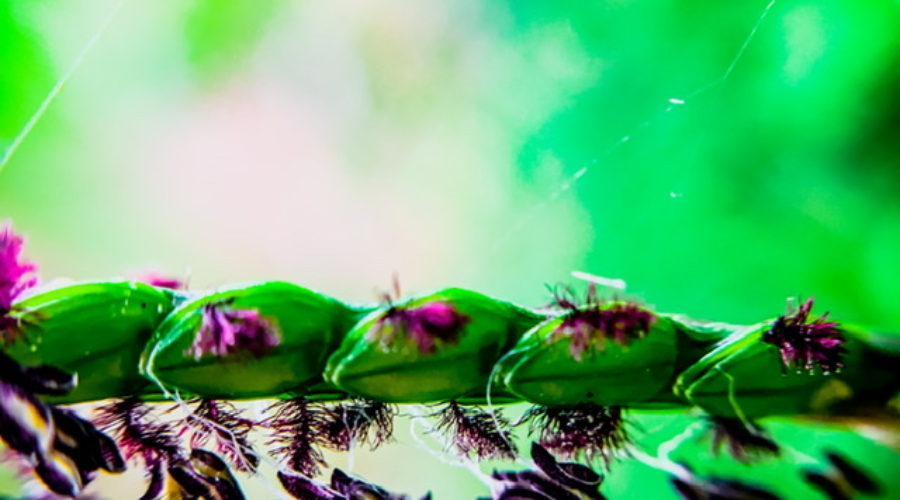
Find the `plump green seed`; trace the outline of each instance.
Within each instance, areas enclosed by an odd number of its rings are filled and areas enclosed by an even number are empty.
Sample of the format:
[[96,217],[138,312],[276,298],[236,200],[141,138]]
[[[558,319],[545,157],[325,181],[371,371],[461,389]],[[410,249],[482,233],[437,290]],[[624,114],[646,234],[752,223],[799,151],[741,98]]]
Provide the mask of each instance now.
[[[713,415],[754,418],[775,414],[840,414],[850,407],[882,408],[896,395],[900,379],[895,367],[900,354],[900,337],[840,326],[846,341],[840,372],[829,374],[788,369],[778,345],[763,340],[776,321],[747,326],[700,322],[673,315],[655,314],[647,330],[624,343],[608,338],[588,343],[573,353],[573,338],[559,332],[568,315],[547,316],[468,290],[453,288],[379,308],[360,309],[287,282],[270,282],[237,286],[194,297],[134,281],[71,284],[35,293],[15,303],[9,316],[17,326],[5,334],[10,343],[3,349],[21,364],[54,366],[78,375],[78,388],[64,396],[46,396],[54,402],[72,403],[132,395],[164,399],[163,391],[227,399],[291,396],[333,400],[353,395],[386,402],[419,403],[452,400],[483,404],[489,391],[492,402],[525,401],[551,407],[590,403],[640,408],[692,404]],[[258,316],[277,333],[277,343],[262,349],[208,354],[196,347],[205,315],[216,309]],[[598,311],[616,306],[618,302],[592,303]],[[822,320],[812,320],[810,328],[822,328]]]
[[141,352],[157,325],[169,314],[178,298],[174,292],[131,281],[84,283],[64,286],[32,295],[14,304],[13,316],[20,324],[14,343],[6,347],[6,352],[20,363],[27,365],[44,364],[57,367],[77,375],[78,383],[74,390],[63,396],[46,397],[55,403],[72,403],[124,396],[141,392],[147,383],[137,369]]
[[[421,403],[464,398],[482,398],[495,362],[516,340],[522,333],[539,320],[540,316],[506,302],[464,289],[452,288],[373,312],[350,330],[339,349],[330,356],[326,370],[326,378],[338,387],[358,396],[387,402],[406,403]],[[388,324],[385,319],[393,315],[402,318],[405,313],[396,311],[415,311],[435,305],[446,305],[464,319],[451,340],[436,339],[433,351],[424,351],[414,339],[413,327],[400,321]],[[426,336],[430,332],[418,332]]]
[[561,406],[589,402],[605,405],[620,405],[641,402],[659,392],[672,373],[675,356],[675,331],[670,320],[658,320],[648,334],[624,346],[609,340],[586,351],[580,360],[573,357],[570,347],[572,338],[552,339],[562,319],[557,318],[541,325],[527,334],[512,351],[501,360],[499,370],[502,382],[516,395],[535,404]]
[[[682,373],[675,384],[675,391],[691,403],[714,415],[747,418],[755,418],[772,415],[839,413],[852,401],[854,406],[869,405],[873,408],[883,406],[898,386],[898,376],[890,368],[896,361],[897,352],[891,352],[891,346],[896,343],[896,336],[889,336],[876,344],[862,339],[873,336],[851,328],[843,327],[847,351],[843,358],[844,367],[837,373],[809,372],[785,367],[777,347],[762,341],[762,336],[772,325],[768,322],[744,332],[740,332],[724,342]],[[887,349],[875,347],[878,343],[885,345]]]
[[[210,398],[236,399],[270,397],[286,394],[304,394],[307,388],[317,384],[320,390],[326,390],[320,383],[327,356],[336,348],[342,333],[358,318],[358,312],[336,300],[287,282],[266,282],[220,290],[185,302],[161,324],[148,345],[141,360],[141,371],[167,390],[175,390]],[[255,311],[277,331],[278,344],[261,352],[236,352],[225,355],[197,355],[191,352],[204,317],[206,307],[220,307],[238,311]]]

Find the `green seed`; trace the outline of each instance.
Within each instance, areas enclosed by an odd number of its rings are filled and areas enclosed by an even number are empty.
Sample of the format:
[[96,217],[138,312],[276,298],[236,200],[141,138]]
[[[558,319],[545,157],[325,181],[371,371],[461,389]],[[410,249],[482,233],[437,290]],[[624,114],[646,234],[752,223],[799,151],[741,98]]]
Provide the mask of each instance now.
[[30,296],[15,304],[13,316],[20,321],[20,334],[17,340],[5,348],[6,352],[20,363],[28,365],[44,364],[56,367],[78,375],[77,388],[65,395],[45,398],[56,403],[74,403],[136,394],[147,384],[137,368],[142,349],[156,327],[172,309],[177,298],[173,292],[133,281],[85,283],[65,286]]
[[[336,348],[341,335],[358,317],[358,312],[336,300],[290,283],[282,282],[266,282],[221,290],[186,302],[173,312],[159,327],[145,351],[141,361],[141,370],[149,378],[166,389],[174,389],[209,398],[242,399],[304,394],[310,386],[318,384],[318,389],[327,390],[321,384],[321,376],[328,354]],[[204,311],[211,307],[220,307],[236,311],[255,311],[276,331],[278,343],[262,352],[246,352],[239,350],[230,354],[197,356],[192,350],[204,319]]]
[[849,327],[843,327],[847,353],[843,357],[844,368],[838,373],[831,374],[785,369],[778,347],[761,341],[763,335],[771,326],[770,322],[733,336],[680,375],[676,384],[676,392],[704,410],[715,415],[746,418],[756,418],[771,415],[809,414],[838,412],[852,399],[854,406],[862,405],[883,406],[898,386],[898,378],[891,368],[898,362],[896,337],[891,336],[873,343],[874,336]]
[[350,330],[340,347],[329,359],[325,378],[341,389],[356,395],[381,401],[399,403],[422,403],[471,397],[478,399],[483,398],[489,376],[495,363],[502,353],[509,348],[522,333],[539,320],[539,316],[508,303],[468,290],[452,288],[373,312]]

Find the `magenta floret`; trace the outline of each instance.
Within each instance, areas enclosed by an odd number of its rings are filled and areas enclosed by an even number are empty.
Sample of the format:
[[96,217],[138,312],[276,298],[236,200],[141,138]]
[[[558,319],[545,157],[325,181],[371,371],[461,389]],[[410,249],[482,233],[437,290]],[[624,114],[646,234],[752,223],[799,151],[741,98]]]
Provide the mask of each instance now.
[[256,310],[248,309],[233,309],[225,303],[217,303],[204,306],[202,323],[193,343],[186,353],[197,359],[207,355],[211,355],[220,357],[240,352],[248,352],[256,355],[260,355],[279,344],[280,338],[276,327]]
[[11,227],[7,226],[0,229],[0,331],[4,331],[8,328],[13,326],[8,315],[12,308],[12,303],[20,294],[37,283],[37,278],[34,274],[37,267],[32,263],[23,261],[21,255],[23,239],[12,231]]
[[463,328],[471,319],[456,310],[452,304],[440,301],[432,301],[413,308],[391,307],[378,322],[375,328],[375,334],[385,345],[389,345],[396,340],[395,336],[398,331],[403,333],[414,342],[420,352],[428,354],[433,353],[436,348],[436,340],[448,344],[454,344],[458,342]]
[[653,313],[631,302],[605,304],[597,296],[595,288],[591,286],[583,303],[579,304],[571,290],[565,290],[555,293],[555,305],[565,311],[562,322],[554,331],[548,340],[554,341],[564,338],[569,338],[569,350],[573,359],[581,361],[585,352],[593,348],[603,350],[606,341],[611,341],[619,345],[626,346],[631,342],[648,334],[657,317]]
[[833,373],[843,367],[843,356],[846,351],[844,347],[845,339],[837,323],[826,321],[827,313],[813,320],[808,319],[813,305],[813,299],[809,299],[801,305],[795,313],[779,317],[768,331],[763,336],[763,341],[778,347],[785,367],[812,373],[818,368],[825,373]]
[[36,276],[30,276],[37,270],[34,264],[21,260],[21,252],[24,241],[22,237],[15,234],[10,226],[0,229],[0,309],[8,311],[11,307],[13,300],[25,290],[33,286],[38,282]]

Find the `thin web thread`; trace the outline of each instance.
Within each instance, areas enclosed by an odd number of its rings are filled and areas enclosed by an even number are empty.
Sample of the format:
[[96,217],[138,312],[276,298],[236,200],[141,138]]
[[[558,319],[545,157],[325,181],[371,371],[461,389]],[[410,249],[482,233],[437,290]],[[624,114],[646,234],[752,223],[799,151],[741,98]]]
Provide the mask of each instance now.
[[[503,426],[497,415],[497,409],[492,400],[493,381],[497,376],[500,363],[495,363],[490,373],[486,387],[486,410],[490,416],[494,424],[497,429],[503,429]],[[502,431],[500,435],[503,440],[511,450],[517,449],[511,441],[512,436]],[[517,453],[514,460],[516,463],[525,467],[530,467],[532,464],[525,461]]]
[[[665,108],[636,126],[631,133],[626,134],[564,180],[557,189],[541,201],[533,205],[493,242],[486,253],[487,258],[482,262],[490,261],[509,241],[539,213],[566,193],[602,159],[606,159],[622,146],[630,141],[633,135],[649,127],[672,110],[703,95],[727,81],[746,52],[766,18],[775,5],[776,0],[770,0],[764,8],[736,53],[720,77],[688,93],[682,98],[670,98]],[[669,460],[669,456],[681,442],[692,437],[700,429],[700,423],[695,423],[673,439],[661,445],[657,452],[657,457],[651,456],[634,447],[629,451],[635,459],[653,467],[668,471],[676,476],[683,477],[689,474],[679,465]],[[500,425],[491,398],[491,392],[497,364],[489,377],[486,389],[487,410],[494,421],[495,425]],[[730,400],[742,421],[747,421],[742,411],[737,407],[730,394]],[[587,274],[575,271],[573,275],[580,278]],[[469,275],[474,274],[476,269],[472,268]]]
[[92,50],[97,42],[109,27],[126,0],[119,0],[112,8],[109,13],[75,58],[65,73],[61,76],[17,135],[6,149],[0,162],[0,174],[11,159],[21,144],[25,140],[67,83],[79,68],[86,57]]
[[676,463],[649,455],[637,449],[631,451],[633,458],[642,463],[652,468],[668,472],[674,476],[684,480],[689,480],[691,477],[690,472],[682,466]]
[[[630,133],[624,135],[572,174],[563,180],[559,187],[542,200],[533,205],[517,218],[507,228],[488,248],[480,262],[492,262],[494,257],[505,247],[508,242],[534,219],[537,215],[567,192],[601,160],[605,160],[625,144],[631,141],[633,136],[654,124],[663,116],[667,114],[677,107],[682,106],[721,85],[728,80],[754,39],[759,29],[778,0],[770,0],[763,10],[722,75],[710,82],[688,93],[682,98],[670,98],[666,107],[654,115],[635,126]],[[474,276],[478,270],[477,266],[470,269],[466,277]]]

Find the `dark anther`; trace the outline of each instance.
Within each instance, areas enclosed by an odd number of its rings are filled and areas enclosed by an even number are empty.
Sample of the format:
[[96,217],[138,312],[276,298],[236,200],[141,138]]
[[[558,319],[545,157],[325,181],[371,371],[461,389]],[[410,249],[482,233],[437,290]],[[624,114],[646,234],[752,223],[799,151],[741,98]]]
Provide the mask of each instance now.
[[494,471],[491,477],[503,484],[503,488],[496,494],[495,499],[508,499],[599,500],[606,498],[598,491],[604,477],[584,465],[568,462],[558,462],[554,456],[538,443],[532,443],[531,454],[538,470],[512,471]]
[[671,481],[674,488],[681,498],[685,500],[782,500],[779,496],[765,489],[734,480],[728,480],[717,478],[703,479],[692,476],[688,478],[673,477]]
[[844,457],[833,451],[826,452],[826,457],[834,469],[826,473],[809,469],[803,472],[805,480],[820,491],[831,500],[849,500],[853,497],[855,492],[863,493],[869,495],[877,495],[881,493],[881,486],[864,471]]
[[[279,472],[278,477],[284,488],[295,498],[302,500],[355,500],[359,499],[374,500],[407,500],[408,496],[392,493],[379,486],[349,475],[339,469],[334,469],[329,486],[325,485],[306,477],[287,474]],[[430,492],[420,499],[423,500],[431,500]]]
[[713,432],[713,438],[712,447],[715,454],[719,453],[723,445],[727,445],[730,455],[735,459],[743,463],[748,463],[762,456],[776,456],[781,452],[778,444],[767,435],[762,427],[752,422],[745,422],[740,419],[717,416],[709,416],[708,420]]
[[878,495],[881,491],[881,487],[867,474],[861,469],[842,456],[832,451],[825,454],[828,459],[835,468],[848,483],[856,490],[862,493],[873,495]]

